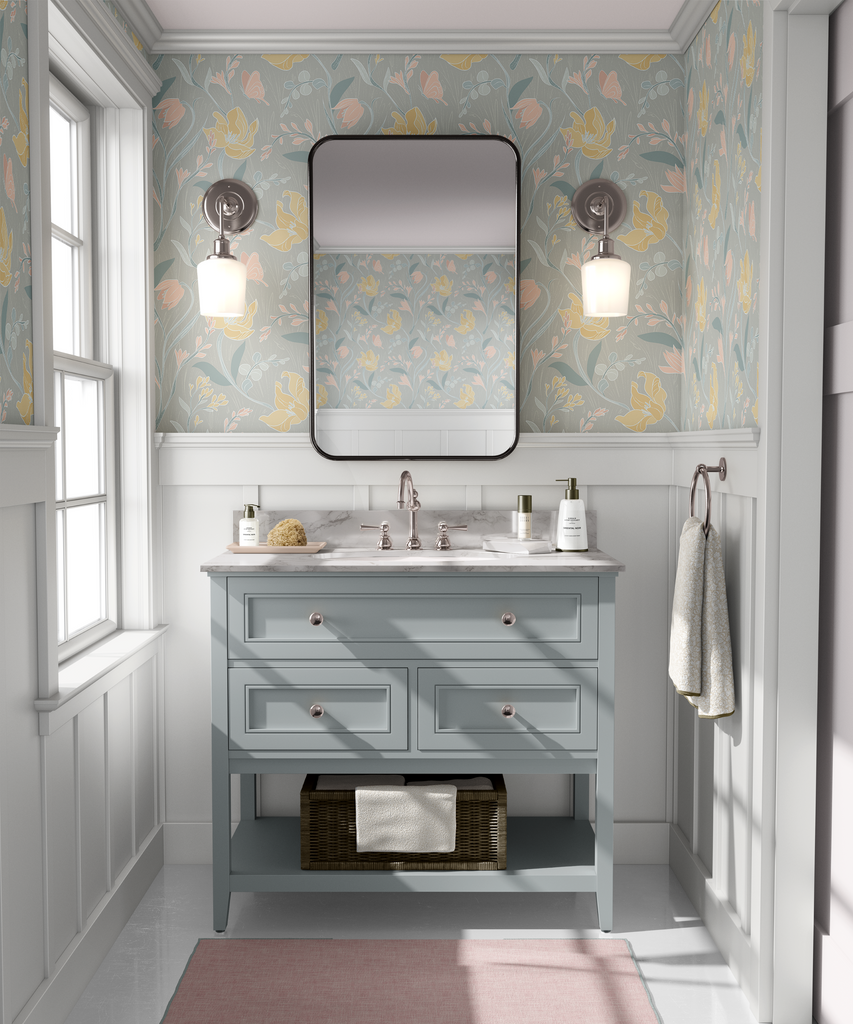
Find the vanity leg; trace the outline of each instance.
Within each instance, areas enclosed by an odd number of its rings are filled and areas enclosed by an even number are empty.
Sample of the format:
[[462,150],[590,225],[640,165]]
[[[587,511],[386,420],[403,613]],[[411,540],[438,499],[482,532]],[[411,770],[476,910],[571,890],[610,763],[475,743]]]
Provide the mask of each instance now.
[[615,636],[615,577],[601,576],[599,580],[599,617],[600,639],[598,721],[598,750],[595,797],[595,847],[598,909],[600,929],[605,932],[612,931],[613,922],[614,797],[615,715],[615,669],[614,658]]
[[573,775],[573,816],[576,821],[589,821],[589,775]]
[[227,926],[230,900],[231,804],[228,739],[227,672],[227,653],[225,649],[227,601],[225,578],[211,577],[212,633],[212,732],[212,851],[213,873],[213,926],[215,931],[223,932]]
[[241,820],[254,820],[257,816],[257,776],[253,774],[252,775],[240,774],[240,806],[241,810],[240,814]]

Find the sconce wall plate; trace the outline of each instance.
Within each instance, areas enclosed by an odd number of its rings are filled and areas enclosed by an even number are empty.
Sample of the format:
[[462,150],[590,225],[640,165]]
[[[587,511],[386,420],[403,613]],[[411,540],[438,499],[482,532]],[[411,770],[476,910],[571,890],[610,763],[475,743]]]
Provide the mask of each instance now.
[[203,201],[203,213],[209,225],[218,232],[220,227],[220,198],[223,202],[222,213],[222,227],[225,233],[232,234],[240,233],[250,227],[256,218],[259,206],[258,200],[253,188],[241,180],[225,178],[213,183],[205,193]]
[[609,198],[611,204],[608,213],[608,230],[616,229],[627,213],[627,200],[625,194],[617,184],[607,179],[592,179],[579,186],[572,197],[572,213],[578,225],[589,232],[600,234],[604,231],[604,218],[601,201],[603,197]]

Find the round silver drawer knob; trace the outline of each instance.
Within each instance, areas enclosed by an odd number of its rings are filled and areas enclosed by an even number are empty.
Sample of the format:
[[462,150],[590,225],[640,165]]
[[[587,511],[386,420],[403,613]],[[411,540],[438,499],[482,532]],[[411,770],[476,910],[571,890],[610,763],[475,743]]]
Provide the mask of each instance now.
[[516,710],[514,706],[510,704],[505,704],[501,709],[501,714],[506,718],[513,718],[516,714]]
[[318,626],[322,624],[324,620],[322,613],[314,612],[309,615],[309,623],[313,626]]
[[309,712],[312,718],[319,718],[323,716],[324,712],[324,708],[320,704],[315,704],[310,707]]
[[502,623],[507,626],[511,626],[515,624],[516,620],[516,616],[511,612],[504,612],[501,618]]

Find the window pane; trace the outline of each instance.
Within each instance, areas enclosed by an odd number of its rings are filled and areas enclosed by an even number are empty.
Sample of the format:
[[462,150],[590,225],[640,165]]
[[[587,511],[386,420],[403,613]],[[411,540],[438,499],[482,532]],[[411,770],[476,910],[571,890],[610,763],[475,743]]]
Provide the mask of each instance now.
[[51,221],[72,233],[76,233],[73,219],[72,192],[75,177],[72,159],[72,123],[51,106],[50,113],[50,168],[51,190]]
[[67,615],[69,636],[104,619],[104,575],[105,557],[103,540],[104,536],[104,502],[65,509],[66,529]]
[[64,499],[63,482],[63,446],[64,438],[62,430],[62,374],[58,371],[54,371],[55,425],[61,428],[55,445],[56,497],[58,501]]
[[65,615],[65,569],[64,546],[64,510],[59,510],[56,514],[57,544],[57,589],[58,593],[57,612],[58,643],[64,642],[67,638]]
[[102,476],[102,439],[100,409],[102,385],[100,381],[64,373],[64,445],[66,498],[70,499],[103,493]]
[[52,291],[53,313],[53,346],[56,351],[79,355],[75,327],[76,320],[74,294],[74,253],[72,247],[56,238],[52,238],[52,276],[53,280]]

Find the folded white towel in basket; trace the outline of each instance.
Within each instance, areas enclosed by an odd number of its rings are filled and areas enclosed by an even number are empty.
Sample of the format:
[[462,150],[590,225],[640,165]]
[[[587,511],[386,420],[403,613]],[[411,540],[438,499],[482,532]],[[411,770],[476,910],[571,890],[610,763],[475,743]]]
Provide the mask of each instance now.
[[406,853],[429,852],[451,853],[456,847],[456,787],[447,783],[414,787],[381,785],[358,787],[355,792],[356,818],[356,847],[358,852],[402,852]]
[[706,541],[701,518],[689,517],[683,526],[677,568],[673,602],[670,648],[669,673],[677,691],[696,707],[700,718],[716,718],[731,715],[735,709],[735,696],[725,578],[720,537],[712,524]]
[[397,785],[401,786],[406,783],[403,775],[357,775],[319,775],[316,787],[317,791],[345,791],[356,790],[359,786],[372,785]]
[[438,780],[416,781],[407,782],[407,786],[419,786],[436,785],[441,783],[454,786],[459,790],[470,790],[493,791],[494,787],[491,781],[486,777],[481,776],[470,778],[455,778]]

